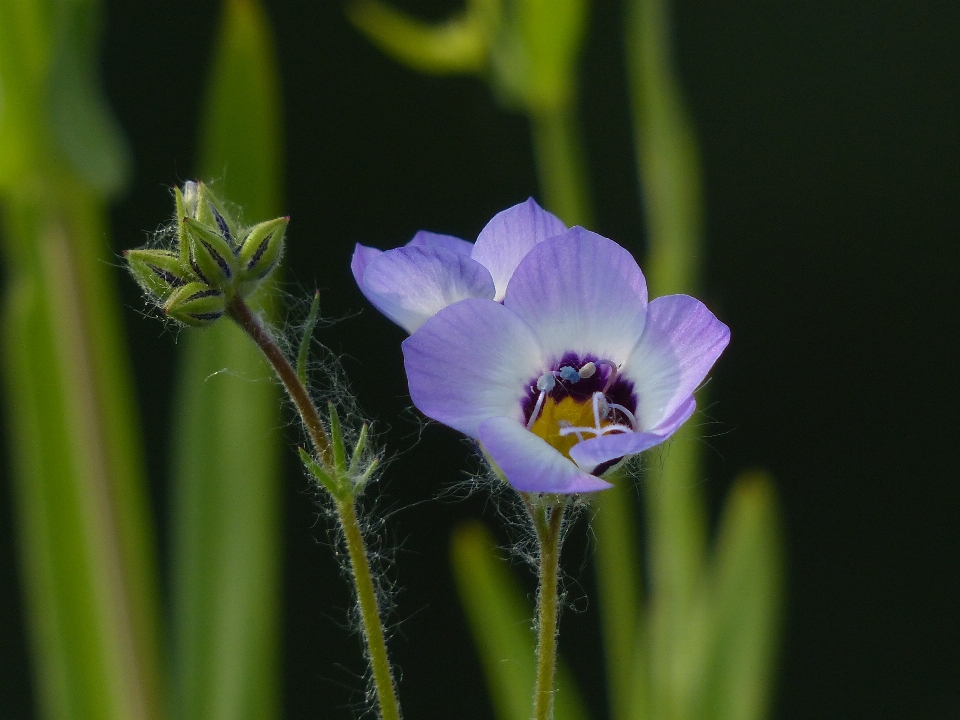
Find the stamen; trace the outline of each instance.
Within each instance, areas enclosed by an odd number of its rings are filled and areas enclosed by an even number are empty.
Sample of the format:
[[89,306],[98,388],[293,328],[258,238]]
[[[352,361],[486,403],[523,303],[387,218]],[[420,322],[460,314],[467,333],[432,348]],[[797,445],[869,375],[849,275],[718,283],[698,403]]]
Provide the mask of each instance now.
[[559,372],[560,378],[571,383],[575,383],[579,381],[581,377],[577,370],[570,366],[563,366]]
[[593,413],[595,424],[595,428],[599,431],[601,427],[601,419],[606,419],[609,409],[606,399],[603,394],[599,392],[595,392],[592,397]]
[[548,393],[547,391],[541,391],[534,408],[527,423],[526,428],[528,430],[532,429],[533,426],[539,415],[544,403],[546,397]]
[[578,442],[582,442],[584,439],[581,432],[592,432],[591,428],[574,427],[569,421],[562,420],[558,422],[559,435],[566,436],[574,433],[578,437]]
[[627,416],[634,432],[639,432],[639,427],[638,422],[634,414],[621,404],[613,403],[609,404],[609,408],[620,412]]
[[579,373],[580,378],[584,379],[592,377],[596,372],[597,368],[595,363],[591,361],[586,363],[580,368]]
[[538,379],[536,386],[539,391],[549,393],[554,389],[556,382],[555,378],[552,372],[541,375]]
[[633,432],[633,430],[625,425],[619,424],[611,424],[601,429],[600,436],[605,435],[614,432],[626,433],[628,434]]

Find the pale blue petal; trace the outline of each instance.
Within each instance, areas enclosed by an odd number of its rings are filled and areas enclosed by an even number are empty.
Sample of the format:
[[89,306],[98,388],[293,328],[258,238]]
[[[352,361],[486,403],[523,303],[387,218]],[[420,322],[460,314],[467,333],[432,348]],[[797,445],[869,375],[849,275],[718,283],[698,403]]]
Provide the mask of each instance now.
[[558,359],[568,352],[605,359],[620,364],[628,358],[644,328],[647,291],[644,277],[632,255],[613,241],[576,226],[560,236],[535,246],[517,267],[503,303],[523,318],[536,332],[549,358]]
[[730,332],[728,327],[717,319],[700,301],[685,295],[673,295],[655,299],[648,306],[646,323],[642,336],[621,371],[633,384],[638,403],[635,415],[642,431],[653,430],[670,418],[702,382],[718,357],[729,342]]
[[611,434],[582,441],[571,448],[570,455],[581,468],[591,471],[601,464],[642,452],[661,443],[673,434],[694,412],[696,403],[693,397],[689,397],[669,419],[653,430],[634,433]]
[[447,307],[429,319],[401,345],[412,402],[426,415],[476,439],[480,423],[492,416],[506,416],[519,422],[522,417],[521,400],[532,392],[529,386],[543,371],[541,349],[534,333],[520,318],[500,304],[490,300],[468,299]]
[[521,260],[536,244],[564,232],[567,228],[557,217],[541,208],[531,197],[525,202],[504,210],[493,217],[480,233],[470,256],[489,270],[496,286],[496,300],[502,300],[511,277]]
[[530,432],[517,420],[507,417],[493,417],[484,421],[479,427],[479,438],[484,450],[515,489],[524,492],[568,494],[597,491],[612,487],[608,482],[585,472],[537,435]]
[[351,269],[358,286],[362,287],[362,279],[367,266],[376,258],[384,253],[378,249],[357,243],[351,261]]
[[481,265],[468,257],[440,247],[409,246],[388,251],[372,259],[365,267],[359,287],[371,303],[386,316],[412,334],[423,322],[445,307],[465,298],[494,298],[494,286],[488,271]]
[[430,232],[431,231],[422,230],[417,232],[413,239],[407,245],[407,247],[415,246],[440,247],[450,250],[458,254],[470,257],[474,244],[454,236]]

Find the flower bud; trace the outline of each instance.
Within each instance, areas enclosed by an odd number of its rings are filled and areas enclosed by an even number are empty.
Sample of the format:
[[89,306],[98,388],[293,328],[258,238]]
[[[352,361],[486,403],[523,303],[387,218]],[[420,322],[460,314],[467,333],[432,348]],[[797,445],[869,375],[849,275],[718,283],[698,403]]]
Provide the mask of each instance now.
[[283,250],[285,231],[290,217],[283,217],[260,223],[252,227],[244,239],[239,249],[240,279],[243,294],[251,293],[261,281],[269,275],[276,266]]
[[225,291],[231,291],[239,270],[239,264],[234,249],[225,237],[197,220],[187,217],[183,221],[184,236],[189,246],[191,267],[201,280],[212,287]]
[[199,282],[192,282],[178,289],[168,298],[163,307],[164,312],[173,319],[191,326],[200,327],[208,325],[222,317],[226,310],[227,299],[222,291]]
[[150,295],[162,301],[175,290],[197,280],[195,275],[188,265],[184,263],[176,253],[164,250],[139,249],[125,251],[124,255],[131,273],[144,291]]
[[196,211],[194,217],[197,221],[217,232],[233,247],[235,247],[238,227],[220,200],[205,183],[199,182],[197,186],[197,192]]

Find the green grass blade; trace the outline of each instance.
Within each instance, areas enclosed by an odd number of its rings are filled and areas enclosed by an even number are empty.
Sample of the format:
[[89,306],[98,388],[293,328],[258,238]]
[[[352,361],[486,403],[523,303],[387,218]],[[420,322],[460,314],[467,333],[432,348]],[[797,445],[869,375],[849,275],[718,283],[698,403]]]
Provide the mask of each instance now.
[[[162,715],[155,560],[131,378],[123,341],[102,196],[117,188],[125,174],[123,143],[95,85],[98,2],[48,3],[26,0],[0,0],[0,199],[3,205],[3,257],[7,278],[3,312],[3,361],[20,555],[38,698],[38,716],[50,720],[158,720]],[[87,171],[96,164],[103,183],[91,183]],[[84,157],[71,154],[69,142],[84,143]],[[70,139],[58,132],[63,125],[73,125]]]
[[724,508],[713,571],[713,622],[714,641],[703,717],[715,720],[762,720],[769,711],[776,646],[779,634],[781,601],[783,592],[783,564],[780,520],[771,479],[764,473],[750,473],[738,478]]
[[[535,674],[535,635],[532,627],[534,608],[495,551],[492,538],[482,525],[475,523],[462,526],[454,534],[451,548],[453,565],[461,600],[476,641],[498,720],[529,720],[532,711]],[[557,692],[555,703],[555,720],[587,720],[588,716],[579,695],[574,678],[562,663],[558,663]]]
[[[249,338],[225,320],[207,331],[185,331],[178,388],[172,517],[174,696],[177,717],[187,720],[234,720],[279,717],[278,674],[280,551],[279,519],[281,491],[279,467],[280,396],[270,370]],[[279,215],[281,188],[281,144],[279,82],[271,33],[263,8],[253,0],[227,0],[224,7],[201,136],[201,176],[219,178],[218,194],[240,205],[249,223]],[[261,291],[256,300],[272,309],[271,292]]]

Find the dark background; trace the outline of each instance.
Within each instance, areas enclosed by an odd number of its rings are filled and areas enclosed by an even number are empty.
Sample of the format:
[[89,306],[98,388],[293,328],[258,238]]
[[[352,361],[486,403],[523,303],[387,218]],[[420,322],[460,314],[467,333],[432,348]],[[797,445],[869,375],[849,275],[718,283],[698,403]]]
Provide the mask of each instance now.
[[[960,487],[956,470],[960,283],[960,5],[944,2],[681,2],[675,5],[678,65],[699,132],[705,169],[708,239],[706,301],[733,330],[733,342],[713,372],[711,415],[720,431],[709,443],[704,481],[715,513],[735,473],[764,466],[776,476],[786,527],[789,581],[787,615],[774,716],[778,718],[960,718]],[[526,121],[499,110],[481,81],[418,76],[380,55],[347,24],[337,2],[292,3],[271,1],[285,94],[287,211],[292,215],[287,260],[288,291],[305,294],[319,286],[326,315],[347,318],[322,334],[323,342],[340,353],[362,406],[388,429],[382,438],[396,457],[381,492],[395,564],[388,573],[399,589],[392,649],[402,672],[401,694],[408,718],[490,718],[476,662],[447,570],[449,530],[462,519],[481,517],[496,528],[497,516],[487,497],[441,498],[474,464],[456,434],[434,425],[422,433],[406,394],[398,346],[404,334],[368,307],[349,277],[348,262],[355,241],[392,248],[422,227],[473,239],[490,215],[538,191]],[[170,213],[169,185],[193,177],[197,120],[218,6],[214,2],[112,3],[108,4],[104,57],[105,86],[134,150],[137,177],[112,214],[116,249],[139,245]],[[352,718],[361,706],[364,685],[358,641],[345,627],[348,596],[304,480],[290,461],[285,500],[284,707],[287,718]],[[626,106],[619,3],[595,2],[583,65],[582,111],[597,209],[596,230],[642,254],[644,237]],[[121,277],[140,390],[158,527],[165,532],[166,426],[175,349],[173,336],[138,315],[140,301],[129,279]],[[0,718],[31,718],[30,686],[14,562],[8,467],[0,485]],[[604,712],[589,553],[582,524],[564,553],[577,610],[565,613],[562,641],[600,720]],[[457,9],[457,1],[396,2],[436,20]]]

